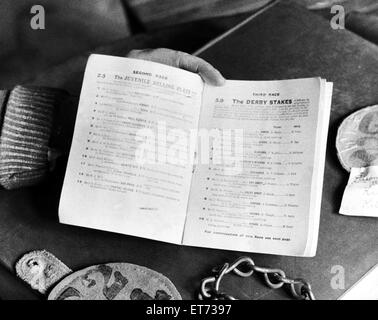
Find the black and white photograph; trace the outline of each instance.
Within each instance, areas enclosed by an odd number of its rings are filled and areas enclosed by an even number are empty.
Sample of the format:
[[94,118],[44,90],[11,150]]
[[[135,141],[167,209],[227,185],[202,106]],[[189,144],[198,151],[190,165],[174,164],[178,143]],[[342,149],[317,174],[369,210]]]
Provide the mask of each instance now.
[[250,310],[258,300],[378,300],[378,0],[0,0],[0,300],[129,300],[123,307],[132,306],[132,300],[143,300],[137,312],[141,319],[230,319],[239,310]]

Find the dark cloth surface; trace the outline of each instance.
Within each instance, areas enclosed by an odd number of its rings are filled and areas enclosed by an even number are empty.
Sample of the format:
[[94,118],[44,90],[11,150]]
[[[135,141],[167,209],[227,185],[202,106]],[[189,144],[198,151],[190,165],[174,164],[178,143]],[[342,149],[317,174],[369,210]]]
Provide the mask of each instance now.
[[[280,4],[257,18],[237,33],[244,39],[231,38],[202,54],[229,78],[248,79],[277,79],[312,76],[322,76],[335,83],[334,98],[328,144],[318,250],[316,258],[299,258],[247,253],[259,265],[281,267],[289,277],[301,277],[310,281],[317,297],[324,299],[335,299],[344,291],[331,289],[332,267],[338,264],[345,268],[345,284],[347,289],[378,261],[377,242],[378,219],[338,216],[341,194],[348,177],[337,161],[334,145],[336,127],[346,115],[363,106],[378,103],[376,70],[378,66],[378,49],[373,45],[346,31],[331,31],[327,21],[296,7]],[[0,263],[13,273],[14,262],[25,252],[42,248],[51,252],[74,270],[98,263],[122,261],[146,266],[164,274],[176,285],[183,298],[192,299],[202,277],[209,276],[213,267],[232,261],[244,253],[237,252],[178,246],[139,238],[59,224],[57,216],[58,202],[66,163],[62,159],[53,175],[42,186],[11,191],[0,190]],[[84,55],[38,77],[33,84],[51,85],[67,89],[74,94],[78,94],[86,59]],[[242,299],[291,298],[284,290],[271,290],[257,277],[246,279],[230,276],[225,279],[223,290]],[[170,46],[163,35],[161,38],[149,39],[140,38],[133,43],[136,47],[153,47]],[[129,44],[119,43],[99,50],[111,54],[123,54],[133,47]],[[184,43],[191,27],[180,31],[173,30]],[[71,117],[75,109],[75,100],[68,108]]]
[[[30,26],[30,21],[33,16],[30,12],[31,7],[37,3],[31,0],[3,0],[0,4],[0,13],[3,17],[0,21],[0,88],[9,88],[54,65],[87,50],[91,50],[110,41],[121,39],[139,32],[160,30],[165,27],[173,29],[180,23],[188,22],[193,24],[204,18],[234,15],[238,13],[251,13],[270,1],[266,0],[193,0],[95,0],[67,0],[63,1],[45,0],[39,1],[37,5],[41,5],[45,8],[46,16],[46,30],[33,30]],[[330,20],[330,6],[339,3],[343,5],[346,13],[357,10],[365,12],[360,17],[364,20],[350,23],[347,18],[347,27],[363,36],[366,34],[364,26],[370,18],[365,16],[368,12],[378,8],[375,0],[293,0],[298,4],[314,9],[324,8],[313,11],[325,16]],[[206,29],[201,29],[200,34],[206,33]]]
[[36,85],[62,88],[68,91],[72,95],[77,97],[80,93],[81,85],[83,77],[83,72],[89,53],[109,54],[121,56],[125,56],[130,50],[135,49],[166,47],[172,49],[191,53],[219,35],[238,24],[251,14],[246,13],[229,17],[208,19],[199,21],[195,23],[185,23],[177,26],[164,28],[156,31],[141,34],[114,42],[83,54],[75,57],[44,72],[31,79],[27,82]]
[[377,10],[369,13],[356,12],[352,12],[348,14],[346,21],[346,25],[348,29],[358,34],[368,40],[378,45],[378,8]]
[[7,299],[32,300],[36,300],[41,299],[41,295],[36,292],[30,288],[26,287],[24,282],[20,279],[14,275],[14,273],[0,265],[0,299],[6,300]]
[[[131,32],[124,8],[120,0],[66,0],[62,1],[48,0],[35,1],[31,0],[1,0],[0,5],[0,88],[9,87],[20,84],[20,79],[24,80],[31,75],[34,75],[51,66],[61,62],[82,52],[99,46],[107,42],[127,37]],[[36,14],[31,13],[31,8],[36,5],[43,6],[45,14],[45,29],[32,29],[31,20]]]

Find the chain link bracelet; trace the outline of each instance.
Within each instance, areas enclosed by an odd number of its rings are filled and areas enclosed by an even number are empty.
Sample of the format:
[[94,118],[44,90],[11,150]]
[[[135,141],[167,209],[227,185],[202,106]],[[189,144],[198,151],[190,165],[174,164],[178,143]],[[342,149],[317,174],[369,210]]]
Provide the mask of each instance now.
[[[254,261],[249,257],[241,257],[231,264],[225,263],[222,268],[213,270],[216,274],[212,276],[205,278],[201,281],[200,291],[197,297],[201,300],[238,300],[231,295],[224,293],[220,291],[220,284],[224,276],[232,272],[241,277],[246,278],[252,276],[254,272],[263,274],[265,282],[271,289],[278,289],[287,284],[290,288],[291,294],[295,299],[304,300],[315,300],[315,297],[312,291],[310,283],[301,278],[292,279],[285,276],[287,275],[281,269],[261,267],[255,265]],[[240,270],[241,265],[245,271]]]

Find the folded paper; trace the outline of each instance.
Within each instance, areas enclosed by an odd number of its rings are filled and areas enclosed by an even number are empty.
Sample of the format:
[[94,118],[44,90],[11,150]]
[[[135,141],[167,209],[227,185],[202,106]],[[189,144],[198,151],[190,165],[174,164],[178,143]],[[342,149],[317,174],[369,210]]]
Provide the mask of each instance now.
[[344,192],[341,207],[338,213],[345,215],[378,217],[378,166],[369,166],[371,167],[357,168],[351,168],[351,171],[347,187]]

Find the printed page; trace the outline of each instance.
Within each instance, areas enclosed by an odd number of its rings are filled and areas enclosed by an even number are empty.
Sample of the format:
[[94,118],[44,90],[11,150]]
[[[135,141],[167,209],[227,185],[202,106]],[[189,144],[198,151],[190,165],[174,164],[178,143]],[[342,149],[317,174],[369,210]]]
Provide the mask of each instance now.
[[[213,87],[205,86],[198,138],[197,165],[193,177],[183,241],[186,245],[275,254],[300,256],[315,254],[319,220],[322,183],[326,141],[330,108],[330,100],[324,98],[325,92],[330,89],[322,79],[309,79],[274,81],[228,81],[224,87]],[[206,140],[211,151],[206,152]],[[309,233],[309,226],[314,229]]]
[[182,70],[156,63],[139,60],[99,55],[91,55],[86,68],[76,121],[74,135],[61,198],[59,212],[60,222],[69,224],[110,231],[175,243],[181,242],[187,207],[189,190],[192,174],[192,162],[189,158],[194,155],[194,147],[190,151],[188,140],[189,132],[197,131],[203,87],[203,82],[198,75]]

